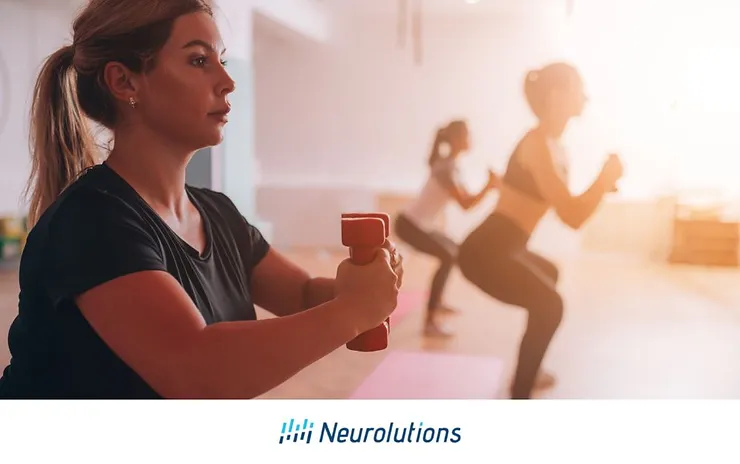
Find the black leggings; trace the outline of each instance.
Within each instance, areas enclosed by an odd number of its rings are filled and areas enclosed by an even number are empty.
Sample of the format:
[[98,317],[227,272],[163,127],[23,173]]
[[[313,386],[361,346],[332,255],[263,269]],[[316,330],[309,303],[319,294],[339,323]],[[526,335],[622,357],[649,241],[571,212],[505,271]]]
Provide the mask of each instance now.
[[443,234],[435,231],[428,232],[423,230],[402,214],[396,218],[394,225],[394,232],[398,238],[419,252],[436,257],[440,261],[440,265],[433,278],[427,308],[431,310],[438,309],[441,304],[443,291],[451,271],[457,261],[458,247],[455,242]]
[[527,326],[519,347],[518,363],[511,393],[513,399],[525,399],[530,398],[535,380],[546,352],[563,316],[563,301],[556,289],[559,273],[557,267],[551,262],[527,249],[528,235],[507,218],[494,213],[461,244],[458,266],[465,277],[484,292],[502,302],[524,308],[528,313]]

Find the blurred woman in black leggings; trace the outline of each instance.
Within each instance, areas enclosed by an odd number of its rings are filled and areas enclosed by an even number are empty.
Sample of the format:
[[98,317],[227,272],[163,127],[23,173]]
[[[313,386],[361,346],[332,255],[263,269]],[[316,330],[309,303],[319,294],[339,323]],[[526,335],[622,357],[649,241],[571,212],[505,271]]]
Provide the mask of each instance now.
[[609,156],[600,173],[589,189],[580,195],[572,195],[567,186],[568,163],[560,138],[570,119],[581,114],[586,100],[582,80],[576,69],[566,63],[555,63],[527,74],[524,87],[527,101],[539,123],[524,135],[511,156],[500,188],[501,192],[495,211],[466,238],[459,248],[458,265],[464,276],[483,291],[504,303],[524,308],[528,313],[527,327],[520,344],[518,362],[511,393],[513,399],[529,399],[534,388],[551,386],[555,380],[553,376],[539,371],[542,361],[563,316],[563,301],[557,290],[558,270],[555,264],[527,249],[529,237],[544,215],[551,207],[564,223],[574,229],[579,229],[595,211],[605,194],[614,190],[622,172],[622,164],[616,155]]
[[419,252],[436,257],[440,261],[440,265],[434,276],[427,305],[427,314],[425,326],[425,334],[431,336],[448,336],[452,334],[440,325],[437,316],[439,312],[452,310],[442,304],[442,294],[450,272],[456,263],[458,247],[454,241],[435,228],[436,218],[452,199],[466,210],[475,207],[497,183],[497,177],[490,171],[487,186],[476,194],[470,194],[463,188],[459,178],[457,163],[458,157],[469,149],[469,133],[466,121],[456,120],[437,131],[429,160],[430,174],[419,196],[399,215],[394,224],[394,229],[397,237]]

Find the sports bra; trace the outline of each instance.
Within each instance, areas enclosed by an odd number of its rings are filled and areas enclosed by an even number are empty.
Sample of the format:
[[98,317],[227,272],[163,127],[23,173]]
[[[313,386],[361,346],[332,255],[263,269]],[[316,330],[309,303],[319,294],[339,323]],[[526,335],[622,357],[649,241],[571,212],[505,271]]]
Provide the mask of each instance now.
[[[502,180],[508,186],[540,202],[545,202],[545,199],[540,190],[533,175],[526,167],[521,159],[521,149],[524,141],[531,137],[537,137],[539,143],[536,145],[542,150],[547,150],[552,152],[555,149],[559,150],[555,142],[544,139],[530,130],[519,142],[513,152],[509,160],[506,171]],[[567,175],[567,170],[564,163],[556,161],[560,166],[563,175]],[[560,157],[556,156],[556,159]]]

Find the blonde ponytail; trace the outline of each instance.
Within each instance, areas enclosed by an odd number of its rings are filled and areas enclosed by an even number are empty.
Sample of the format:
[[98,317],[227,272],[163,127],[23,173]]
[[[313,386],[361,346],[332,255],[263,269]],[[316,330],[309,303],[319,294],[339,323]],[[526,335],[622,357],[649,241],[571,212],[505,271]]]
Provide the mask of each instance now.
[[47,59],[43,66],[35,85],[31,110],[30,145],[32,156],[31,174],[27,186],[26,192],[29,203],[29,227],[33,226],[44,212],[57,198],[60,194],[82,171],[96,163],[95,144],[78,102],[76,84],[76,73],[73,68],[74,46],[68,46],[58,50]]

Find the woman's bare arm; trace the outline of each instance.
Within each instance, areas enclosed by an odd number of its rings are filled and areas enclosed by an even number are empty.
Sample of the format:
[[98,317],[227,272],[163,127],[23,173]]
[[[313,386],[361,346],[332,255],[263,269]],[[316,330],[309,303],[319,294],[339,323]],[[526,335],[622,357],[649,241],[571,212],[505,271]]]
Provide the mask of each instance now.
[[523,157],[529,170],[532,174],[545,200],[552,205],[556,213],[565,224],[574,229],[579,229],[594,212],[601,202],[609,187],[600,174],[587,191],[580,195],[573,195],[564,181],[559,174],[557,168],[546,144],[538,136],[530,134],[523,142],[521,148]]
[[309,365],[334,351],[359,334],[342,302],[337,299],[291,316],[257,321],[231,322],[207,326],[187,294],[173,277],[163,271],[144,271],[117,278],[87,291],[76,299],[81,312],[97,333],[116,354],[162,396],[170,398],[253,398],[273,389]]

